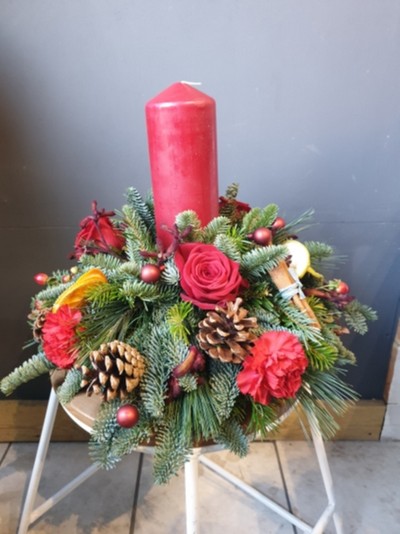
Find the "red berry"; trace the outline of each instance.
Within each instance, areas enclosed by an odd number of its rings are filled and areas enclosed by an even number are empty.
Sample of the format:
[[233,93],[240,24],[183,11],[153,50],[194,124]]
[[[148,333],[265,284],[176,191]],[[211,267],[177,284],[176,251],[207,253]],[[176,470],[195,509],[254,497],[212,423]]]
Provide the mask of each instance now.
[[40,285],[46,285],[48,281],[49,277],[46,273],[38,273],[33,277],[35,282]]
[[341,295],[345,295],[349,293],[349,285],[342,281],[339,281],[335,290],[336,292],[337,293]]
[[284,219],[283,218],[278,216],[275,220],[271,226],[272,230],[275,231],[279,230],[285,227],[286,223]]
[[265,227],[260,227],[254,231],[252,238],[258,245],[267,246],[265,245],[270,245],[272,242],[272,234],[271,230]]
[[145,282],[146,283],[155,283],[159,280],[161,275],[161,271],[159,267],[157,265],[151,264],[147,264],[142,267],[140,276],[141,280]]
[[120,407],[117,411],[116,418],[117,422],[121,427],[126,428],[131,428],[137,424],[139,419],[140,415],[139,411],[137,407],[129,404]]

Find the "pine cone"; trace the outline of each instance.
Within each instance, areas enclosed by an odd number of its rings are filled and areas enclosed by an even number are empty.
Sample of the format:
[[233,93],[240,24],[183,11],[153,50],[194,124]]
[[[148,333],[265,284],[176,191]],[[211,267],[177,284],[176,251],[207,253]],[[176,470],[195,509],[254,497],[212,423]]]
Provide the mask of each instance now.
[[33,337],[36,342],[41,342],[42,338],[42,329],[45,323],[46,317],[50,310],[51,309],[43,308],[41,309],[35,309],[28,315],[28,319],[33,322],[32,323]]
[[197,337],[200,347],[213,358],[222,360],[224,362],[241,363],[251,348],[252,342],[256,336],[251,330],[257,327],[257,319],[254,317],[247,317],[248,311],[241,306],[243,300],[238,297],[234,303],[229,302],[226,308],[217,306],[215,310],[208,312],[206,317],[199,323],[199,332]]
[[83,376],[81,384],[82,388],[87,387],[87,394],[91,396],[92,392],[98,394],[102,394],[105,401],[109,401],[116,398],[125,399],[137,387],[144,372],[145,367],[144,358],[136,349],[125,343],[115,340],[115,341],[101,345],[99,350],[95,350],[90,354],[90,358],[93,368],[92,370],[85,366],[81,368]]

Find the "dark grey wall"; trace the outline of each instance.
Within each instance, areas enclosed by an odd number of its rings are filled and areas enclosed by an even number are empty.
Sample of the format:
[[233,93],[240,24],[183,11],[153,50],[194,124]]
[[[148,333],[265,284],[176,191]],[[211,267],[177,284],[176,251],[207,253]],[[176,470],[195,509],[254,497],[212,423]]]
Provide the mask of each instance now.
[[[349,377],[366,398],[382,396],[399,294],[399,240],[398,185],[399,181],[400,3],[395,0],[242,0],[148,0],[144,1],[66,0],[7,1],[0,2],[0,173],[1,177],[0,200],[0,301],[1,355],[0,374],[6,373],[28,355],[19,349],[29,334],[24,322],[30,298],[37,288],[31,280],[34,273],[66,266],[79,220],[88,213],[92,199],[109,208],[121,206],[125,189],[132,183],[144,193],[150,186],[143,104],[171,83],[183,79],[203,82],[203,90],[217,100],[220,190],[233,181],[242,182],[241,198],[257,206],[276,201],[287,218],[314,206],[318,224],[309,231],[308,237],[328,241],[350,260],[340,273],[360,299],[379,310],[380,319],[366,338],[349,341],[359,357],[359,366]],[[27,398],[45,395],[38,382],[19,392]]]

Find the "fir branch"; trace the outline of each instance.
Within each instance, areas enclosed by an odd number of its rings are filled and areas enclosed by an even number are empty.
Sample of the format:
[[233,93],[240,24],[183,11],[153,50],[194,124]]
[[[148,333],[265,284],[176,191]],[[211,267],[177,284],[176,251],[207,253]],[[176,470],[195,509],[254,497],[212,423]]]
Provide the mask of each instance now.
[[211,396],[212,396],[216,412],[220,421],[227,419],[231,414],[236,402],[239,392],[236,382],[237,375],[241,367],[238,365],[228,363],[224,363],[217,360],[211,360],[209,364],[210,379],[209,380]]
[[218,234],[214,241],[214,245],[224,254],[232,260],[239,262],[241,259],[241,254],[240,249],[238,245],[238,240],[231,236],[222,234]]
[[276,232],[274,236],[274,243],[279,244],[283,243],[295,234],[295,235],[306,229],[311,226],[311,221],[313,217],[314,213],[314,209],[309,209],[293,220],[286,223],[285,227]]
[[243,218],[241,228],[241,232],[244,236],[252,233],[260,226],[260,222],[262,215],[262,211],[260,207],[255,207],[250,210]]
[[320,263],[325,261],[332,257],[334,251],[331,246],[321,242],[313,241],[307,241],[303,243],[309,251],[310,255],[311,264]]
[[73,282],[66,284],[67,283],[62,283],[58,285],[52,285],[47,287],[43,290],[36,294],[35,299],[39,301],[54,303],[55,301]]
[[155,222],[152,203],[151,205],[148,199],[144,200],[136,188],[131,187],[126,191],[126,196],[129,206],[135,210],[139,215],[142,221],[152,236],[153,240],[155,240]]
[[0,389],[4,395],[8,396],[14,392],[14,390],[23,384],[28,382],[56,368],[56,366],[48,360],[43,353],[39,353],[31,357],[26,361],[14,370],[7,376],[0,381]]
[[122,209],[124,219],[124,223],[126,226],[124,233],[128,241],[135,243],[138,250],[145,250],[149,251],[154,249],[154,242],[150,234],[146,225],[143,221],[138,212],[131,206],[125,205]]
[[86,270],[93,268],[98,268],[104,273],[107,278],[111,275],[112,276],[116,270],[120,268],[123,263],[122,259],[112,255],[108,254],[102,254],[88,255],[86,254],[81,257],[79,261],[82,266]]
[[164,413],[167,384],[171,372],[171,368],[166,361],[165,354],[165,344],[164,337],[166,333],[164,326],[154,326],[149,334],[150,334],[146,340],[142,340],[147,358],[147,367],[141,383],[141,397],[146,410],[152,417],[160,419]]
[[223,422],[220,427],[219,432],[215,439],[216,442],[222,444],[232,452],[240,457],[245,457],[249,451],[249,441],[241,425],[233,418]]
[[56,392],[58,399],[61,404],[68,404],[73,398],[81,389],[82,373],[80,369],[71,368],[67,373],[62,384],[58,387]]
[[241,259],[241,270],[244,276],[250,280],[255,281],[258,279],[262,279],[269,271],[278,266],[279,263],[287,257],[288,253],[286,247],[282,246],[269,246],[267,247],[258,247],[244,254]]
[[169,259],[164,265],[164,269],[162,270],[161,281],[166,284],[176,286],[180,283],[179,282],[180,276],[179,271],[173,259]]
[[274,300],[280,313],[280,326],[274,326],[274,330],[288,330],[299,337],[305,346],[310,342],[318,343],[322,338],[320,330],[314,326],[312,326],[312,319],[305,313],[291,303],[293,302],[283,299],[278,293],[274,299]]
[[202,230],[201,234],[201,238],[203,242],[208,243],[213,243],[216,238],[218,234],[226,234],[230,227],[230,220],[224,216],[220,216],[215,218]]
[[190,453],[189,444],[180,428],[180,422],[179,413],[172,413],[169,417],[164,420],[163,424],[159,429],[157,434],[156,445],[154,453],[153,468],[153,475],[156,484],[166,484],[172,476],[177,474],[188,458]]
[[115,434],[110,444],[109,455],[116,459],[118,459],[127,454],[134,452],[140,445],[145,444],[153,437],[151,422],[142,411],[141,411],[138,423],[134,427],[121,429],[120,431]]
[[201,227],[201,222],[196,212],[192,210],[186,210],[176,215],[175,219],[175,223],[179,232],[184,232],[189,228],[191,229],[189,235],[185,236],[187,241],[198,241],[198,238],[201,233],[200,231]]
[[112,449],[112,442],[116,435],[121,429],[117,422],[116,417],[117,410],[121,406],[121,402],[118,398],[112,401],[101,403],[100,408],[93,426],[91,437],[89,443],[89,454],[93,462],[102,468],[109,469],[114,467],[120,460],[120,456],[113,454]]
[[262,209],[260,218],[258,227],[270,227],[278,216],[278,206],[275,204],[270,204],[268,205]]
[[333,437],[338,429],[338,424],[335,419],[335,415],[341,415],[345,412],[349,405],[357,399],[357,395],[353,389],[338,376],[339,369],[334,368],[327,372],[316,372],[312,374],[306,372],[303,378],[303,384],[297,395],[298,400],[304,411],[311,416],[311,420],[315,419],[319,429],[324,438],[329,439]]
[[131,307],[135,307],[136,299],[139,298],[143,301],[154,301],[160,299],[159,288],[156,284],[148,284],[140,280],[126,280],[123,284],[120,290],[120,295],[129,303]]
[[130,261],[125,262],[119,267],[118,271],[124,274],[125,274],[136,277],[137,279],[140,275],[142,266],[142,262],[138,263],[137,261],[132,260]]
[[362,304],[356,300],[352,300],[344,309],[344,317],[346,322],[353,330],[359,334],[364,335],[368,330],[367,321],[372,321],[377,320],[377,314],[374,310],[367,306]]
[[197,376],[196,376],[192,374],[186,374],[178,380],[179,384],[185,393],[189,393],[195,391],[198,387],[198,385]]
[[101,308],[112,302],[118,301],[120,297],[120,289],[119,285],[107,283],[108,284],[97,284],[89,289],[86,295],[87,300],[92,303],[97,307]]

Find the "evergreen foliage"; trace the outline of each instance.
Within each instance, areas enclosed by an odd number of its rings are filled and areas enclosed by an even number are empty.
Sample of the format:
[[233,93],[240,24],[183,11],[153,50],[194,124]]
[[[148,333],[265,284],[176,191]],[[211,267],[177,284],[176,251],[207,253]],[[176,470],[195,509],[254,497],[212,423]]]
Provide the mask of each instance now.
[[353,330],[359,334],[364,335],[368,330],[367,321],[372,321],[377,319],[377,313],[369,307],[360,303],[356,300],[354,300],[347,305],[344,310],[344,317],[347,323]]
[[[367,322],[376,318],[375,311],[348,296],[335,293],[332,283],[316,273],[306,274],[301,281],[309,304],[321,326],[317,327],[314,320],[283,297],[270,275],[271,269],[283,269],[290,260],[285,242],[309,222],[311,210],[278,230],[272,226],[279,212],[275,204],[250,209],[246,204],[236,202],[237,185],[233,184],[221,201],[221,214],[203,228],[195,211],[186,211],[176,215],[172,244],[162,251],[156,241],[154,210],[152,197],[143,198],[135,188],[129,188],[119,221],[112,221],[123,235],[121,249],[82,255],[69,283],[64,281],[66,272],[58,271],[51,276],[49,284],[33,298],[30,319],[39,352],[1,381],[0,390],[8,396],[19,385],[55,368],[43,353],[42,330],[57,298],[76,282],[75,275],[80,276],[94,268],[101,270],[108,281],[79,288],[70,306],[78,308],[82,317],[72,336],[63,344],[71,326],[60,327],[61,350],[76,350],[80,354],[57,391],[60,401],[65,404],[81,391],[82,375],[101,377],[107,384],[125,382],[121,401],[115,388],[116,399],[102,403],[94,425],[89,447],[92,460],[104,468],[112,468],[122,457],[144,443],[155,443],[154,472],[156,482],[165,483],[181,468],[193,448],[210,441],[222,444],[240,456],[247,454],[249,433],[265,435],[279,424],[283,411],[300,405],[328,438],[338,428],[335,419],[357,395],[342,379],[344,365],[355,362],[354,356],[344,345],[339,335],[345,324],[358,333],[366,333]],[[264,398],[271,402],[265,405],[254,400],[257,396],[243,393],[238,387],[238,374],[258,358],[255,354],[258,338],[273,332],[285,332],[300,345],[304,366],[309,363],[293,398],[279,400],[269,393]],[[227,290],[229,306],[220,297],[221,283],[213,285],[220,266],[213,263],[210,269],[197,266],[198,277],[211,278],[205,290],[197,290],[193,302],[180,283],[186,272],[180,272],[173,256],[180,243],[194,242],[212,245],[236,264],[232,270],[238,280],[232,291]],[[311,256],[311,266],[325,263],[334,257],[332,248],[322,243],[311,241],[306,244]],[[139,421],[131,428],[122,428],[116,421],[117,410],[126,403],[134,403],[139,413]],[[161,278],[153,283],[142,281],[141,269],[148,262],[160,267]],[[265,246],[255,243],[252,235],[255,230],[263,227],[271,229],[273,244]],[[218,309],[200,299],[214,289],[218,296]],[[134,384],[129,392],[126,384],[129,379]],[[272,352],[260,357],[272,358]],[[107,352],[114,345],[116,353]],[[67,344],[73,338],[73,347]]]
[[206,243],[213,243],[218,235],[227,234],[230,228],[230,220],[226,217],[220,216],[215,218],[202,230],[201,237],[202,241]]
[[215,238],[214,243],[217,249],[218,249],[228,257],[234,261],[240,262],[241,258],[241,254],[237,239],[229,235],[222,234],[218,234]]
[[55,367],[45,356],[43,353],[39,353],[30,358],[18,367],[7,376],[0,381],[0,389],[5,396],[10,395],[20,386],[54,369]]
[[75,396],[81,389],[82,373],[80,369],[72,368],[66,374],[64,380],[61,385],[57,389],[57,397],[61,404],[68,404]]
[[287,249],[283,246],[271,246],[267,247],[256,248],[248,252],[243,255],[240,261],[241,269],[245,277],[252,281],[258,281],[263,279],[267,275],[269,271],[275,268],[282,261],[287,257]]

